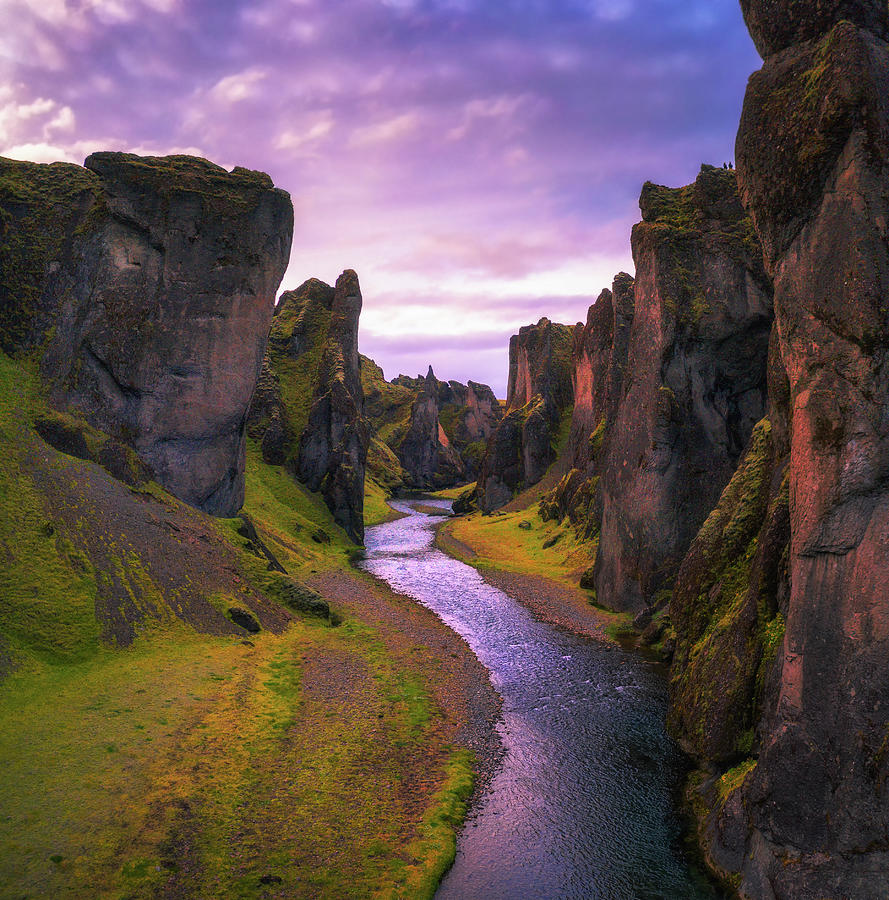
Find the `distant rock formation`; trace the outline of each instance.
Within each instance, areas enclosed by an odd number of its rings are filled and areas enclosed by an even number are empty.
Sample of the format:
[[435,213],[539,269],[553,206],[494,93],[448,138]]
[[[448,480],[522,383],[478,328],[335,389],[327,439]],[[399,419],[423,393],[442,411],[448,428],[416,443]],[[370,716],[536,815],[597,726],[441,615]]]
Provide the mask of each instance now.
[[[692,558],[685,563],[678,625],[690,674],[676,678],[674,720],[681,735],[705,762],[716,760],[722,776],[701,786],[702,824],[712,865],[735,878],[743,898],[885,897],[889,867],[889,551],[889,380],[886,376],[889,281],[889,45],[889,11],[884,1],[744,0],[742,8],[765,65],[749,82],[737,144],[738,180],[774,278],[776,319],[775,364],[788,378],[770,384],[771,430],[761,429],[741,469],[697,542],[697,560],[735,555],[735,564],[705,593],[711,578],[696,577]],[[699,657],[717,653],[727,664],[714,683],[715,666]],[[694,702],[694,691],[725,695],[725,699]],[[737,583],[737,594],[728,599],[729,577]],[[729,534],[730,509],[738,523]]]
[[54,405],[79,412],[94,426],[134,448],[160,483],[186,502],[214,515],[233,516],[244,501],[244,420],[259,373],[276,290],[288,261],[292,231],[292,207],[287,194],[275,188],[267,175],[242,169],[229,172],[205,160],[182,156],[151,158],[119,153],[95,153],[81,167],[65,164],[40,165],[0,159],[0,345],[7,353],[36,352]]
[[[400,375],[386,383],[382,372],[371,359],[364,361],[363,380],[369,416],[379,437],[396,455],[401,472],[401,486],[413,489],[438,489],[472,481],[477,477],[486,442],[502,418],[502,409],[489,386],[470,381],[467,386],[455,381],[445,382],[436,378],[430,365],[426,376],[411,377]],[[386,478],[385,470],[380,477]]]
[[543,318],[537,324],[524,327],[510,339],[508,393],[506,414],[488,442],[478,483],[479,508],[488,513],[508,503],[517,492],[538,482],[556,458],[559,427],[573,400],[572,381],[572,329]]
[[575,325],[572,381],[574,393],[574,404],[566,456],[569,470],[556,487],[540,500],[539,512],[545,521],[568,519],[581,539],[594,540],[599,534],[601,512],[598,495],[598,486],[603,470],[604,450],[621,396],[634,313],[634,279],[625,272],[614,277],[613,290],[604,290],[589,309],[586,324]]
[[264,461],[272,465],[283,465],[313,491],[321,491],[337,523],[357,542],[363,541],[363,492],[370,429],[365,419],[357,341],[362,300],[357,274],[349,269],[340,276],[334,288],[314,278],[281,295],[272,321],[266,356],[248,419],[248,434],[259,443]]
[[[770,283],[762,267],[761,251],[739,200],[734,171],[704,167],[695,183],[679,190],[646,184],[640,199],[643,221],[634,228],[632,239],[636,273],[631,326],[628,301],[621,312],[619,338],[612,354],[606,338],[587,333],[577,359],[583,416],[612,414],[592,443],[599,444],[601,481],[598,486],[601,529],[594,579],[598,602],[615,609],[639,612],[649,606],[658,592],[671,586],[685,553],[734,472],[756,422],[766,413],[766,357],[773,313]],[[602,386],[591,393],[584,379],[597,373]],[[611,320],[606,306],[601,317],[606,333]],[[581,462],[590,452],[579,447]]]
[[419,393],[413,404],[407,433],[395,451],[408,477],[408,486],[417,488],[436,487],[458,484],[465,480],[465,471],[461,457],[450,441],[440,421],[439,383],[430,366]]

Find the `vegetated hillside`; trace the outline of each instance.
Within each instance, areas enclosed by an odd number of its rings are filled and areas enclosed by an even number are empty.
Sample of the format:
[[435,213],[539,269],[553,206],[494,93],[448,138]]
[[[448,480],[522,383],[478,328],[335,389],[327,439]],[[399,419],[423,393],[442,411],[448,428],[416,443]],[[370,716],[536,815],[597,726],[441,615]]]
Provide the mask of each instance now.
[[470,381],[466,386],[456,381],[444,382],[436,378],[431,367],[425,377],[411,378],[401,375],[387,383],[382,371],[373,361],[362,357],[362,376],[367,414],[373,428],[370,474],[378,489],[392,493],[399,488],[434,490],[466,483],[476,478],[486,440],[497,426],[502,415],[501,407],[488,386]]
[[[339,467],[348,469],[361,425],[348,406],[355,393],[358,282],[347,272],[332,300],[311,383],[277,387],[292,402],[283,409],[310,439],[284,446],[284,460],[328,460],[320,496],[262,457],[265,448],[244,434],[247,408],[263,355],[274,295],[290,241],[290,204],[261,173],[227,172],[203,160],[99,154],[88,169],[0,161],[0,338],[0,753],[7,784],[0,826],[0,884],[18,896],[266,896],[270,888],[292,893],[430,896],[455,847],[453,833],[472,785],[472,756],[490,737],[483,726],[466,730],[470,704],[489,696],[479,664],[434,616],[395,597],[347,567],[357,548],[333,517],[342,515]],[[264,388],[275,397],[275,374],[266,366]],[[280,414],[272,402],[262,440]]]

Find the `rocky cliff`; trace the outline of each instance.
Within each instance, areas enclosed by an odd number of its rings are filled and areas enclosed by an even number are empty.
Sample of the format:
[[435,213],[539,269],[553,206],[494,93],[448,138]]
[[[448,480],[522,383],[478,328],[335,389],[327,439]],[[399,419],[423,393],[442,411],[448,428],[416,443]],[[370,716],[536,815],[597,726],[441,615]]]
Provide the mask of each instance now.
[[[748,508],[747,522],[731,539],[759,532],[759,543],[736,560],[733,569],[741,589],[765,576],[766,591],[740,590],[729,606],[746,620],[727,644],[709,628],[708,651],[728,655],[736,672],[726,682],[731,694],[722,718],[732,709],[741,722],[706,733],[684,686],[679,684],[681,730],[704,760],[720,760],[722,777],[700,789],[702,823],[712,862],[735,880],[743,897],[884,897],[889,869],[889,669],[884,665],[889,651],[889,490],[889,388],[885,370],[889,337],[885,300],[889,293],[889,45],[889,13],[884,2],[742,2],[749,28],[765,61],[748,86],[737,146],[739,184],[762,244],[775,287],[776,353],[787,377],[784,434],[767,453],[768,429],[763,426],[738,477],[752,485],[737,492],[755,498],[750,505],[724,495],[720,507]],[[692,598],[707,583],[697,580],[683,603],[687,622],[703,616],[717,589]],[[697,661],[699,687],[715,664]],[[784,530],[785,558],[774,561]],[[697,627],[682,624],[691,646]],[[740,764],[725,773],[731,750]],[[728,583],[720,577],[717,592],[726,598]],[[771,615],[775,625],[755,636]],[[780,460],[786,448],[789,461],[783,474]],[[772,408],[783,405],[773,390]],[[738,728],[750,731],[739,743]]]
[[369,428],[363,414],[363,401],[358,350],[358,323],[362,305],[362,298],[356,272],[347,269],[337,280],[331,307],[330,323],[320,362],[317,385],[305,428],[300,439],[298,466],[299,477],[313,491],[321,491],[335,519],[355,541],[362,542],[364,533],[363,512],[365,466],[369,441]]
[[229,172],[204,160],[188,157],[144,158],[122,153],[97,153],[86,159],[85,168],[64,164],[40,165],[0,159],[0,342],[7,353],[36,355],[54,406],[82,414],[90,424],[135,449],[159,482],[184,501],[212,514],[232,516],[244,499],[244,426],[247,409],[258,377],[276,290],[288,260],[292,230],[292,208],[287,194],[274,188],[267,175],[242,169]]
[[272,465],[282,465],[314,491],[321,491],[335,519],[359,544],[363,538],[363,492],[369,433],[365,417],[357,341],[362,300],[357,274],[347,269],[332,287],[317,279],[309,279],[298,288],[281,295],[273,319],[261,375],[248,417],[248,433],[260,446],[264,461]]
[[[584,389],[585,430],[611,408],[601,439],[598,513],[602,527],[593,580],[599,602],[611,608],[638,612],[651,605],[658,592],[669,589],[690,544],[734,472],[755,423],[764,415],[766,404],[766,358],[772,318],[771,287],[762,266],[760,249],[738,197],[734,171],[704,167],[695,183],[679,190],[646,184],[640,199],[643,221],[633,229],[632,242],[636,272],[631,325],[627,308],[622,314],[621,346],[615,348],[614,360],[622,360],[626,340],[626,363],[609,368],[612,384],[590,389],[583,380],[606,368],[607,340],[588,333],[578,360],[578,382]],[[601,328],[607,333],[610,317],[603,309]]]
[[573,336],[572,329],[544,318],[534,325],[524,327],[510,339],[507,409],[503,419],[489,439],[482,464],[478,484],[479,508],[488,513],[509,502],[517,492],[538,482],[556,458],[562,421],[570,412],[573,399],[572,380],[572,358]]
[[[617,406],[620,399],[635,308],[633,278],[624,272],[615,277],[612,290],[604,290],[589,309],[586,323],[575,325],[572,380],[574,400],[568,444],[565,452],[567,473],[556,487],[541,499],[538,512],[545,521],[568,519],[580,537],[588,541],[597,542],[601,516],[598,488]],[[585,587],[592,576],[591,571],[584,579]]]

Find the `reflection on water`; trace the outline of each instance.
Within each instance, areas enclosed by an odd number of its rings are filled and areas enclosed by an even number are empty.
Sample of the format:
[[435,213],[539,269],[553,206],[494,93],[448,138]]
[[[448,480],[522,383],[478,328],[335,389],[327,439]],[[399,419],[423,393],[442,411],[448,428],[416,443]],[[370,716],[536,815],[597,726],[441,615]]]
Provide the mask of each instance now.
[[666,687],[650,666],[640,658],[555,629],[534,619],[519,603],[483,581],[476,570],[432,548],[433,530],[441,519],[416,513],[407,503],[396,503],[396,508],[412,515],[368,530],[366,569],[434,611],[465,639],[491,673],[491,681],[503,699],[503,716],[499,728],[506,753],[502,765],[460,835],[456,861],[437,894],[438,900],[528,900],[539,898],[594,898],[641,900],[716,897],[709,886],[695,877],[677,850],[678,824],[672,811],[672,794],[678,782],[680,758],[665,733]]

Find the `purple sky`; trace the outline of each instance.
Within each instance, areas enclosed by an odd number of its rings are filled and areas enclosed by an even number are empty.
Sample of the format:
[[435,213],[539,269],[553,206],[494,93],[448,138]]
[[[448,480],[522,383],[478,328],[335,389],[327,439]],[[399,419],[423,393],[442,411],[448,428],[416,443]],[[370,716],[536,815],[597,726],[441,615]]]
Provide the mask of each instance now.
[[589,303],[620,269],[632,271],[628,230],[638,218],[637,194],[646,179],[677,186],[693,179],[701,163],[730,160],[746,78],[759,64],[735,0],[3,0],[0,4],[0,155],[40,161],[81,160],[95,149],[119,149],[148,154],[194,152],[227,166],[242,165],[266,171],[293,197],[296,219],[292,258],[284,289],[315,276],[331,283],[346,266],[358,270],[365,300],[360,349],[381,363],[387,375],[423,373],[430,362],[440,377],[486,381],[504,395],[509,334],[544,315],[570,324],[585,317]]

